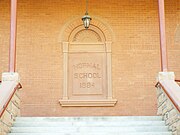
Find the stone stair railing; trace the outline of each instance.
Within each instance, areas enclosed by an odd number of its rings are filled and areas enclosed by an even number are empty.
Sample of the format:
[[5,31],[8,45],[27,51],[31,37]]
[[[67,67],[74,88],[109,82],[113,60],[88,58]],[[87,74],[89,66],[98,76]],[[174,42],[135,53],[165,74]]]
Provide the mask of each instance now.
[[158,82],[156,86],[157,88],[158,106],[158,115],[162,115],[165,122],[165,123],[173,133],[173,135],[180,135],[180,87],[175,80],[175,77],[173,72],[160,72],[158,78]]
[[20,102],[19,93],[19,89],[22,88],[20,83],[19,82],[19,77],[17,73],[3,73],[2,77],[2,81],[0,85],[0,135],[5,135],[10,132],[11,127],[15,119],[15,117],[20,116]]

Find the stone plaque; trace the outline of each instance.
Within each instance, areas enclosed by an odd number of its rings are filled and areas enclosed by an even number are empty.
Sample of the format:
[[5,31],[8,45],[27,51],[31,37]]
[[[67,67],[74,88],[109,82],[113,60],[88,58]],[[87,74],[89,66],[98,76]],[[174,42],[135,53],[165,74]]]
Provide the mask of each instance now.
[[111,74],[111,42],[106,42],[104,35],[100,29],[96,26],[92,26],[88,30],[84,29],[83,25],[80,25],[75,28],[67,38],[69,41],[62,43],[63,49],[63,70],[64,68],[63,89],[62,98],[59,103],[63,106],[114,106],[118,100],[113,99],[112,91]]
[[104,84],[105,79],[106,81],[104,69],[105,68],[103,60],[104,54],[90,53],[77,53],[75,54],[70,54],[69,57],[69,81],[70,91],[72,91],[72,95],[86,95],[93,94],[97,95],[99,94],[103,94]]

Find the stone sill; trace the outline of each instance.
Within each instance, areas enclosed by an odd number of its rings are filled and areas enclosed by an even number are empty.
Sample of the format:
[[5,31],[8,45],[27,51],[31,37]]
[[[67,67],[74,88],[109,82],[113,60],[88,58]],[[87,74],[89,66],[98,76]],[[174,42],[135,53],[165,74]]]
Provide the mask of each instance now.
[[117,99],[111,99],[97,100],[69,100],[61,99],[63,100],[59,100],[59,101],[61,105],[61,106],[65,107],[66,106],[85,106],[83,107],[92,106],[100,106],[98,107],[102,106],[100,107],[106,106],[110,106],[108,107],[113,106],[111,107],[115,106],[116,102],[117,104]]

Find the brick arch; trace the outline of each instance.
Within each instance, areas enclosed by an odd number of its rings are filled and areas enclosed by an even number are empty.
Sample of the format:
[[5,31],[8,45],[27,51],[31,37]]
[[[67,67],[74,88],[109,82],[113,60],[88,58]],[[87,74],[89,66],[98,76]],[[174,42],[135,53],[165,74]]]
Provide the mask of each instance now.
[[[68,42],[72,32],[77,28],[83,25],[81,18],[82,17],[79,17],[72,19],[65,24],[62,29],[60,33],[59,42]],[[105,38],[105,41],[109,42],[113,42],[115,39],[115,37],[113,32],[109,24],[102,19],[98,17],[93,17],[91,22],[91,26],[92,25],[98,28],[103,34]]]
[[72,32],[69,37],[68,42],[82,42],[86,43],[89,42],[87,43],[94,42],[105,42],[106,40],[105,41],[105,36],[102,31],[97,28],[96,26],[92,25],[90,26],[88,30],[85,29],[83,25],[79,25],[81,26],[75,28]]

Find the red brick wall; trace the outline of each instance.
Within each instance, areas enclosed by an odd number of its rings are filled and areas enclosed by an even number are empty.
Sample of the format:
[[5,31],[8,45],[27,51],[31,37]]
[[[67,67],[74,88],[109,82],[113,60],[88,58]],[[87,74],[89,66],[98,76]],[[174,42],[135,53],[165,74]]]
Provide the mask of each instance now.
[[[89,2],[89,13],[91,17],[96,16],[105,20],[111,27],[115,36],[115,41],[112,46],[112,77],[114,96],[118,101],[115,107],[61,107],[58,102],[62,95],[62,87],[63,73],[62,69],[63,65],[62,52],[62,48],[59,39],[61,29],[69,20],[75,17],[84,15],[85,9],[85,0],[72,1],[66,0],[62,1],[58,0],[18,0],[18,12],[17,57],[17,70],[20,74],[23,87],[21,94],[22,103],[21,110],[23,116],[60,116],[95,115],[156,115],[156,92],[154,87],[157,74],[160,70],[159,43],[159,33],[157,0],[144,0],[140,1],[136,0],[118,0],[97,0],[99,1],[91,0]],[[166,28],[168,52],[169,66],[170,71],[174,71],[178,79],[180,79],[180,51],[180,44],[174,44],[174,36],[176,27],[180,22],[180,12],[178,0],[166,0]],[[9,0],[0,0],[0,55],[1,59],[0,68],[0,72],[7,71],[8,61],[9,33]]]
[[0,14],[0,73],[5,72],[9,71],[8,70],[8,63],[9,57],[8,59],[9,51],[9,42],[10,26],[10,16],[9,12],[10,8],[9,5],[9,1],[5,0],[1,0],[3,1],[0,1],[0,9],[1,7]]

